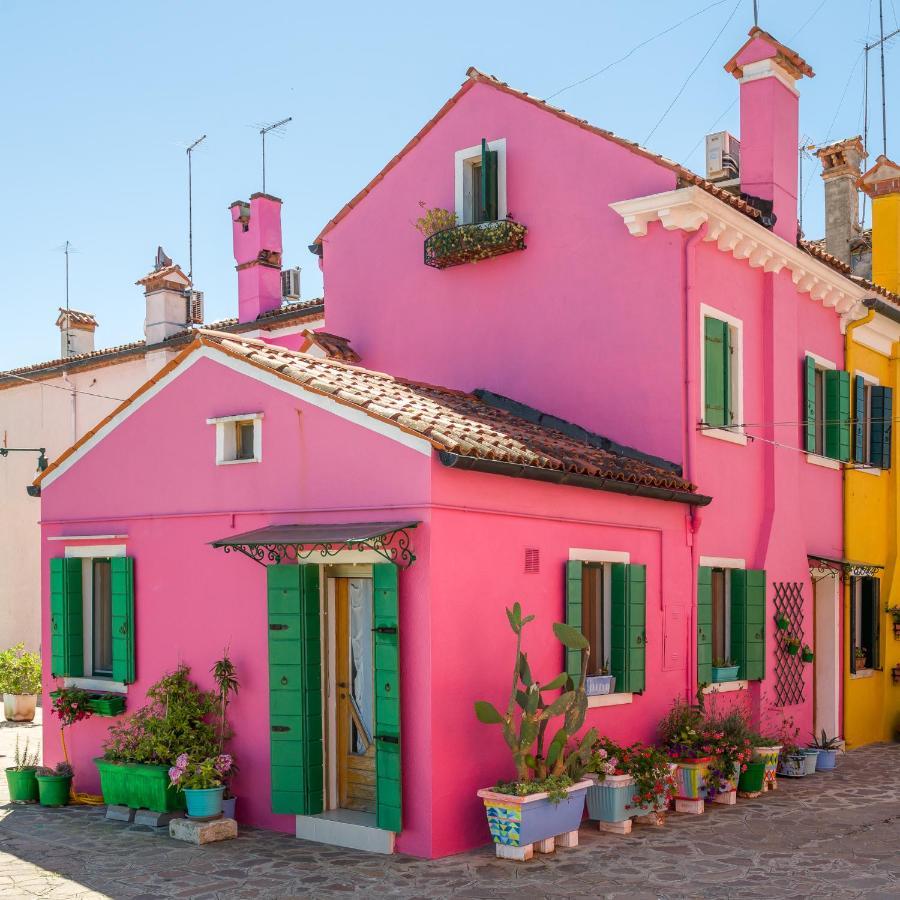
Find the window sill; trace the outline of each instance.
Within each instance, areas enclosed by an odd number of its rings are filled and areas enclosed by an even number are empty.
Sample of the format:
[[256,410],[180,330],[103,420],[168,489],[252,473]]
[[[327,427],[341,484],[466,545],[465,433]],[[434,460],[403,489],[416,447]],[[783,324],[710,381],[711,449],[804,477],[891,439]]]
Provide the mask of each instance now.
[[878,670],[868,668],[866,669],[859,669],[854,673],[850,673],[850,679],[853,680],[870,678],[874,676]]
[[882,473],[882,469],[878,467],[864,465],[864,464],[852,465],[849,470],[875,476],[880,476]]
[[633,701],[634,694],[629,692],[601,695],[596,695],[587,697],[587,702],[588,708],[596,708],[631,704]]
[[840,470],[841,466],[841,462],[837,460],[807,452],[806,454],[807,462],[811,464],[825,468],[836,470]]
[[713,428],[711,429],[702,429],[700,433],[705,436],[730,443],[746,446],[748,442],[748,437],[742,430],[732,430],[721,428]]
[[220,460],[216,462],[216,466],[259,463],[262,459],[256,458],[251,459]]
[[114,693],[127,694],[127,684],[99,677],[67,677],[63,679],[64,687],[74,687],[88,691],[100,691]]
[[718,682],[707,685],[703,689],[703,694],[724,693],[733,692],[747,689],[749,682],[746,680],[735,680],[737,681]]

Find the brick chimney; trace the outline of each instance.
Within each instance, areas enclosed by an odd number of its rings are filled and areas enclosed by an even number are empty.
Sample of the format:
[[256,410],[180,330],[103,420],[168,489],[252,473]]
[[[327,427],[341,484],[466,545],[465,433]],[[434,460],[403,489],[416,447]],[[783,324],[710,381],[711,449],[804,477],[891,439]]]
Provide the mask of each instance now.
[[877,284],[895,293],[900,293],[900,166],[881,154],[876,160],[875,165],[860,178],[859,187],[872,198],[872,280]]
[[852,265],[851,250],[860,238],[858,182],[861,174],[861,161],[867,157],[860,135],[817,150],[823,169],[821,175],[824,182],[825,202],[825,247],[826,251],[848,265]]
[[189,327],[190,320],[186,292],[190,285],[189,279],[177,264],[173,264],[160,247],[157,252],[155,267],[150,273],[135,283],[145,288],[146,313],[144,327],[145,338],[148,345],[156,344]]
[[67,358],[78,355],[92,352],[95,348],[95,341],[94,334],[98,324],[93,314],[70,309],[59,308],[59,314],[55,324],[60,328],[61,343],[60,358]]
[[772,203],[776,221],[772,230],[793,245],[797,239],[797,222],[799,115],[799,93],[795,84],[802,76],[814,77],[813,70],[798,54],[755,25],[750,31],[748,40],[724,67],[740,82],[740,139],[741,145],[740,184],[741,192]]
[[234,254],[238,276],[238,316],[241,323],[254,321],[262,314],[279,308],[282,302],[281,281],[282,236],[281,221],[281,199],[261,192],[251,195],[249,203],[238,201],[231,204]]

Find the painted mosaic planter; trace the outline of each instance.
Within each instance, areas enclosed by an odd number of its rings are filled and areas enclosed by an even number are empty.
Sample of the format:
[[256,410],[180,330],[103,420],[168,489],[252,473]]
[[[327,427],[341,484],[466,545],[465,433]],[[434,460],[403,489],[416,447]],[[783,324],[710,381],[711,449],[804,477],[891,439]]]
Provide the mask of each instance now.
[[781,748],[780,744],[766,747],[757,747],[753,748],[753,754],[752,758],[754,762],[763,762],[765,767],[764,776],[764,784],[773,784],[776,780],[776,774],[778,766],[778,759]]
[[637,810],[631,808],[631,802],[634,795],[633,777],[629,775],[607,775],[604,780],[592,784],[587,791],[587,804],[588,816],[591,820],[606,822],[621,822],[630,818]]
[[816,773],[819,752],[817,748],[805,748],[800,751],[804,758],[804,764],[805,774],[809,775]]
[[587,789],[592,786],[590,781],[581,781],[570,787],[566,798],[557,802],[550,800],[546,792],[522,797],[499,793],[491,789],[480,789],[476,795],[483,800],[491,835],[495,844],[513,847],[523,847],[562,834],[577,830],[581,822]]
[[689,760],[677,760],[677,768],[675,773],[676,787],[676,799],[689,800],[698,800],[704,798],[706,791],[706,776],[709,770],[710,757]]
[[807,773],[806,768],[805,755],[801,752],[784,755],[780,760],[778,768],[778,775],[789,777],[805,777]]
[[827,750],[819,749],[818,752],[816,766],[816,771],[831,771],[836,768],[837,750]]

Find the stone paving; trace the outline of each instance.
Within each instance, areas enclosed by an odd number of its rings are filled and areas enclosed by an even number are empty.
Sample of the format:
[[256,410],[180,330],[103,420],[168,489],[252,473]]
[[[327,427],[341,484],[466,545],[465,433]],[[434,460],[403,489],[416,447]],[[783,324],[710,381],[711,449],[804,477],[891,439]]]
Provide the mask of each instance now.
[[[203,847],[181,844],[147,828],[105,821],[102,808],[76,807],[54,810],[8,804],[5,779],[0,787],[0,897],[91,898],[163,898],[338,897],[358,894],[413,898],[631,898],[713,897],[717,898],[900,897],[900,744],[867,747],[842,756],[838,771],[780,783],[780,790],[732,807],[716,806],[701,817],[670,814],[665,828],[637,828],[630,836],[602,835],[583,824],[578,847],[521,864],[496,860],[491,847],[432,862],[401,856],[385,857],[298,841],[290,836],[243,828],[237,840]],[[39,736],[39,728],[0,723],[0,753],[11,761],[15,734]]]

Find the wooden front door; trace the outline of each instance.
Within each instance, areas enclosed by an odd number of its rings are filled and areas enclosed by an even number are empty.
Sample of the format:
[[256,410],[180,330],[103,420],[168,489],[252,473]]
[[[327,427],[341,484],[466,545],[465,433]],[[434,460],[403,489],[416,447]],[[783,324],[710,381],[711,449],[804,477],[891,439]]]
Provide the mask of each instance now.
[[336,747],[337,766],[338,806],[373,814],[376,810],[374,719],[374,665],[372,631],[373,623],[373,585],[371,577],[337,577],[335,581],[335,612],[337,712]]

